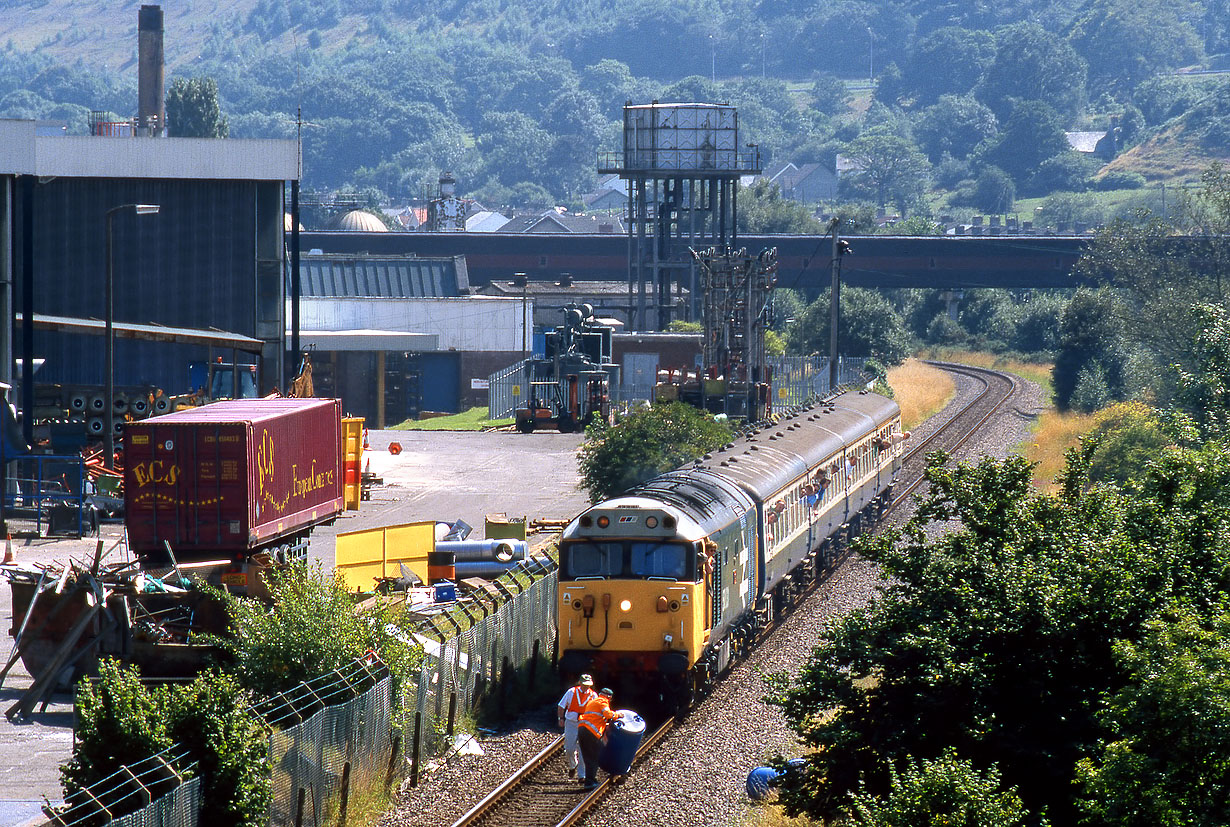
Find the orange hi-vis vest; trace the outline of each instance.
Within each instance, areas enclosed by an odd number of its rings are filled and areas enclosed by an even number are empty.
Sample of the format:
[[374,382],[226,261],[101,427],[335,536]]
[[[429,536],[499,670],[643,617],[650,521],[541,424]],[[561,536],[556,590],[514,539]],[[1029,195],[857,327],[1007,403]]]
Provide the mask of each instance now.
[[599,739],[603,736],[608,722],[618,719],[619,715],[610,708],[610,702],[607,696],[599,694],[588,701],[580,715],[579,724],[587,729]]
[[566,714],[570,713],[579,719],[582,712],[588,701],[595,696],[594,690],[586,686],[574,686],[565,693],[566,703],[559,705],[563,707]]

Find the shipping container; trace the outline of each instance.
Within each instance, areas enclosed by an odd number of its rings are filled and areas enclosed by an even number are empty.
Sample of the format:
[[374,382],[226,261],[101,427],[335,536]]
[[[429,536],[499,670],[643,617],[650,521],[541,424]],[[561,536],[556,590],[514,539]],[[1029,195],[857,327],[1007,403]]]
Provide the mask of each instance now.
[[301,537],[313,526],[334,519],[343,509],[342,439],[339,399],[247,399],[219,402],[125,425],[124,437],[125,518],[131,549],[140,556],[161,556],[167,541],[178,559],[230,558]]

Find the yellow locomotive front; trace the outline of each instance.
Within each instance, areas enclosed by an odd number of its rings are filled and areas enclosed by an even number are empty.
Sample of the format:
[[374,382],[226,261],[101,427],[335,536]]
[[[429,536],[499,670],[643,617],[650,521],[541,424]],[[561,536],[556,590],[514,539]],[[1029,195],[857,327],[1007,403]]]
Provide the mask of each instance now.
[[631,497],[594,507],[575,520],[565,532],[560,544],[559,617],[559,644],[562,670],[569,673],[591,672],[622,688],[643,690],[646,676],[683,677],[708,641],[707,614],[708,589],[702,529],[689,518],[667,505]]

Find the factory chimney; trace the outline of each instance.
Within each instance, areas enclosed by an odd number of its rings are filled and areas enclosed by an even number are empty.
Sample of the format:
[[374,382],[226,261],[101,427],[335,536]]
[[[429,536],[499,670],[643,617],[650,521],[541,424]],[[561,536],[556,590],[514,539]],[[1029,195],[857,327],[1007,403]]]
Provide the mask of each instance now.
[[139,12],[138,31],[139,35],[138,54],[139,83],[138,120],[138,134],[159,137],[165,136],[165,79],[163,45],[163,9],[156,5],[141,5]]

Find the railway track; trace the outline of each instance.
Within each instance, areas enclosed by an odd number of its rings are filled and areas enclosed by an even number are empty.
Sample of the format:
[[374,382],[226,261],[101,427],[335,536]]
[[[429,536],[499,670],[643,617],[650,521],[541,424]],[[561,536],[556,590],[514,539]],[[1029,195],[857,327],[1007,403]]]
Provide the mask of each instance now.
[[[623,779],[606,778],[597,789],[587,792],[574,780],[567,778],[561,737],[556,739],[454,823],[452,827],[564,827],[580,823],[583,816],[623,783]],[[994,371],[949,363],[929,362],[947,371],[969,376],[981,384],[981,390],[931,435],[911,446],[903,461],[898,494],[886,510],[890,512],[911,495],[925,479],[926,454],[939,449],[952,453],[968,442],[981,426],[1002,409],[1017,388],[1016,379]],[[676,719],[670,719],[641,742],[633,767],[642,761],[674,726]],[[827,572],[803,588],[798,597],[800,603],[831,572]],[[788,611],[769,623],[760,639],[762,644],[781,623]],[[847,549],[835,566],[840,567],[849,554]]]
[[[568,778],[563,751],[563,737],[558,737],[457,821],[452,827],[540,827],[548,826],[569,827],[576,824],[616,786],[621,785],[624,777],[614,778],[608,776],[593,790],[584,790],[576,780]],[[643,739],[633,762],[634,768],[673,727],[675,720],[671,719]]]
[[895,497],[886,512],[890,512],[906,500],[923,483],[928,453],[941,450],[951,454],[966,444],[991,417],[1002,411],[1017,389],[1017,380],[1012,376],[994,371],[951,363],[931,361],[927,363],[949,372],[967,376],[982,384],[982,389],[946,422],[927,438],[913,445],[903,458],[902,467]]

